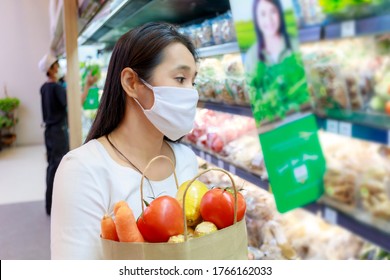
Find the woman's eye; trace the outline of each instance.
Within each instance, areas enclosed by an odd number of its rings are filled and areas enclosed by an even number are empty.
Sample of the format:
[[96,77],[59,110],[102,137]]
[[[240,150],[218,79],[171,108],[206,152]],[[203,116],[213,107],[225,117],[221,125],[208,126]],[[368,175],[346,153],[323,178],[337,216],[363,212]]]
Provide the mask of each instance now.
[[175,78],[180,84],[184,84],[183,83],[185,79],[184,77],[177,77]]

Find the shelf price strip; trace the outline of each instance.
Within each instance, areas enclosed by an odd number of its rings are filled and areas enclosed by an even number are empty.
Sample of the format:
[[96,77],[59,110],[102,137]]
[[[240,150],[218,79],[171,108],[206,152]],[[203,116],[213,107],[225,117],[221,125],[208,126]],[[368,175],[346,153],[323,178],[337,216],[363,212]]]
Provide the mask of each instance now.
[[349,137],[360,139],[374,142],[387,145],[390,145],[390,130],[372,127],[365,125],[356,124],[348,122],[343,121],[339,121],[332,119],[328,119],[318,118],[318,123],[321,128],[328,132],[337,134]]
[[356,32],[356,24],[354,20],[349,20],[351,21],[345,21],[341,23],[341,36],[342,38],[351,37],[355,36]]
[[387,145],[390,146],[390,130],[388,130],[387,135]]
[[337,225],[337,212],[334,210],[328,207],[325,207],[323,215],[325,220],[331,224]]
[[339,134],[344,136],[351,137],[352,137],[352,124],[347,122],[339,122]]

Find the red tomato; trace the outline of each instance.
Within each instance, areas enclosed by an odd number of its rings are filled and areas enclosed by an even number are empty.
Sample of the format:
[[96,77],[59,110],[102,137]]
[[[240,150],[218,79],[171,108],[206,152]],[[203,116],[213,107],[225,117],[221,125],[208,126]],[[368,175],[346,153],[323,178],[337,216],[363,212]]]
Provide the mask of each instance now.
[[[220,229],[227,227],[232,225],[234,221],[234,194],[227,190],[220,188],[215,188],[208,191],[203,197],[201,201],[200,207],[200,211],[202,218],[206,221],[212,222]],[[245,214],[246,208],[246,203],[244,198],[242,194],[237,191],[237,221],[242,220]]]
[[175,235],[182,234],[184,231],[183,211],[179,203],[175,198],[168,196],[162,196],[153,200],[148,207],[146,207],[143,214],[138,218],[137,223],[138,228],[146,242],[167,242],[170,237]]

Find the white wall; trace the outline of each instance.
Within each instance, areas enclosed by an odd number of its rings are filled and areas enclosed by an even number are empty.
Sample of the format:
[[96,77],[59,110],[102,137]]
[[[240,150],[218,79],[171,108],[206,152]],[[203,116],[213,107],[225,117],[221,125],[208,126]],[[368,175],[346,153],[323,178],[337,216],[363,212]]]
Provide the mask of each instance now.
[[3,86],[7,84],[8,94],[13,97],[18,97],[21,101],[21,105],[19,111],[19,122],[16,127],[17,139],[16,145],[32,145],[44,143],[43,130],[40,126],[42,119],[39,88],[46,79],[45,75],[38,70],[37,65],[39,60],[49,49],[50,43],[49,10],[49,0],[0,0],[0,98],[4,97]]

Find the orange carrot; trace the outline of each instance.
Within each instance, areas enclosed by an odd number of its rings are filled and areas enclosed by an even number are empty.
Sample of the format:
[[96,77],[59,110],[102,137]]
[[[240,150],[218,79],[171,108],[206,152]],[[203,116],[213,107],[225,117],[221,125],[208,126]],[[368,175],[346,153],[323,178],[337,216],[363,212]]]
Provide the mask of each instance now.
[[125,205],[123,205],[117,208],[115,217],[115,221],[116,229],[120,242],[144,242],[144,239],[139,230],[137,226],[135,218],[131,208]]
[[129,207],[129,206],[127,202],[123,200],[120,201],[119,201],[114,205],[114,209],[113,212],[114,210],[114,214],[115,216],[118,210],[121,206],[125,206]]
[[106,214],[107,215],[104,215],[101,221],[101,237],[104,239],[119,241],[119,239],[116,230],[115,224],[112,218]]

